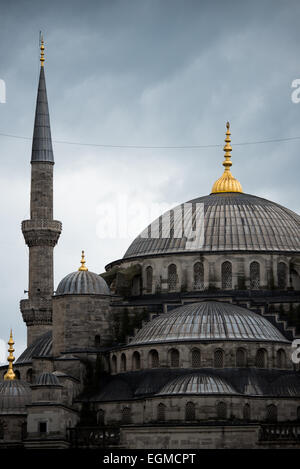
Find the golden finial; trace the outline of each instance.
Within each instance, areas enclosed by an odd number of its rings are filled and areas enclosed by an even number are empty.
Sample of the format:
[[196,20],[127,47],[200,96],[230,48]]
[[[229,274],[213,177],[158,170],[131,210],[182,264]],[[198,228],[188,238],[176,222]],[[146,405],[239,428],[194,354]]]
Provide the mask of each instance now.
[[239,181],[234,178],[230,170],[232,163],[230,159],[232,150],[231,143],[230,123],[228,121],[226,124],[227,131],[226,132],[224,151],[225,153],[225,159],[223,165],[225,168],[223,175],[215,182],[212,189],[212,193],[237,192],[242,194],[242,187]]
[[14,343],[12,333],[12,329],[10,332],[10,338],[8,342],[9,348],[8,347],[9,355],[7,359],[9,363],[8,370],[6,374],[4,376],[4,380],[12,380],[16,379],[16,376],[13,370],[13,363],[15,359],[14,354],[13,356],[14,349],[13,347]]
[[84,251],[82,251],[82,255],[81,259],[80,263],[81,261],[81,265],[78,270],[79,271],[88,271],[88,269],[85,265],[85,256]]
[[44,57],[44,49],[45,49],[44,45],[44,41],[42,33],[40,31],[40,57],[41,67],[45,66],[44,65],[45,58]]

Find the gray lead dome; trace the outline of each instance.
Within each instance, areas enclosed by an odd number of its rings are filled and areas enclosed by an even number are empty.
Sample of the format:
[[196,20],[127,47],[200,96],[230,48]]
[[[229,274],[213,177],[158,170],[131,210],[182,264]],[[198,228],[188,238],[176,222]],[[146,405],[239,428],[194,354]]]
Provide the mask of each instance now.
[[130,343],[130,345],[154,343],[190,341],[197,340],[247,340],[284,342],[288,342],[279,331],[265,318],[251,311],[232,304],[212,301],[184,305],[170,312],[162,314],[148,323],[138,331],[136,335]]
[[236,392],[231,385],[221,378],[216,376],[205,375],[199,374],[190,374],[188,375],[180,376],[168,383],[162,388],[158,394],[159,395],[186,394],[236,394]]
[[75,271],[75,272],[68,274],[59,284],[56,291],[56,295],[64,295],[68,294],[72,295],[77,294],[85,294],[106,295],[110,295],[110,291],[108,286],[103,278],[97,274],[89,271]]
[[[124,258],[180,252],[194,252],[247,251],[269,251],[300,252],[299,230],[300,226],[300,216],[285,207],[265,199],[248,194],[238,193],[219,193],[197,198],[179,206],[161,216],[145,229],[132,243],[125,254]],[[204,210],[204,226],[200,216],[202,210]],[[196,235],[196,242],[188,243]],[[204,227],[204,238],[199,235]],[[183,233],[182,226],[186,232]]]
[[26,405],[29,405],[31,402],[31,392],[29,384],[25,382],[17,380],[7,380],[0,383],[0,414],[19,414],[26,413]]

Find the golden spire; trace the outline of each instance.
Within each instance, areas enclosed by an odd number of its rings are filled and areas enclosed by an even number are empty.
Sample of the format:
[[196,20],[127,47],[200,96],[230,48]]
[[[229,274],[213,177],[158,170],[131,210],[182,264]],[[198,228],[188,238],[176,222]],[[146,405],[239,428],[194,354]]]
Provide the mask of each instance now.
[[226,124],[227,129],[226,134],[224,150],[225,154],[225,159],[223,165],[225,168],[223,175],[215,182],[212,189],[212,193],[236,192],[241,193],[243,192],[242,187],[239,181],[234,178],[230,170],[232,163],[230,159],[231,157],[231,150],[232,152],[231,141],[230,125],[228,121]]
[[79,267],[78,271],[88,271],[88,269],[85,265],[85,258],[84,251],[82,251],[82,255],[81,259],[80,263],[81,261],[81,266]]
[[10,332],[10,338],[8,342],[9,347],[8,350],[9,351],[9,355],[7,359],[9,363],[8,370],[6,374],[4,376],[4,380],[12,380],[16,379],[16,376],[13,370],[13,363],[15,359],[14,354],[13,356],[14,349],[13,347],[14,343],[12,335],[12,329]]
[[45,49],[44,45],[44,41],[42,33],[40,33],[40,57],[41,67],[45,66],[44,65],[45,58],[44,57],[44,49]]

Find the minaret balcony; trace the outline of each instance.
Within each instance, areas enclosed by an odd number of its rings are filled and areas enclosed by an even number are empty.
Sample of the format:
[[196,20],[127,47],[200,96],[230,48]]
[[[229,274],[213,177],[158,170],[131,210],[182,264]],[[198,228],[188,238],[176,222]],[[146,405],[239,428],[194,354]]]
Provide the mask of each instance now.
[[20,308],[24,321],[27,325],[27,326],[39,324],[52,324],[52,299],[35,298],[34,300],[24,299],[20,301]]
[[54,247],[57,243],[62,229],[62,223],[56,220],[38,219],[34,219],[30,220],[24,220],[22,223],[22,230],[25,240],[26,244],[30,247],[35,246],[41,246],[45,245]]

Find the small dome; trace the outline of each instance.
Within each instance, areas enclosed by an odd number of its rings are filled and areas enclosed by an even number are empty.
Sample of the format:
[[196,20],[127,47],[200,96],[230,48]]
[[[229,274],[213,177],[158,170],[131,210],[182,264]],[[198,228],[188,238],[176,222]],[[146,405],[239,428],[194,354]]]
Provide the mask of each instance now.
[[220,377],[208,375],[198,374],[190,374],[188,375],[180,376],[168,383],[162,388],[158,394],[159,395],[186,394],[237,394],[233,387]]
[[69,274],[60,282],[56,290],[56,296],[70,294],[68,295],[85,294],[106,295],[110,295],[110,291],[108,285],[102,277],[95,273],[88,271],[81,270],[83,271],[76,271]]
[[251,311],[232,304],[213,301],[187,304],[169,312],[162,314],[155,318],[140,329],[130,343],[130,345],[134,345],[144,343],[157,343],[179,341],[204,340],[248,340],[288,342],[286,338],[265,318]]
[[18,380],[6,380],[0,383],[0,414],[9,414],[26,413],[26,405],[29,405],[31,402],[31,391],[30,386],[28,383]]
[[60,386],[60,384],[58,378],[53,373],[45,372],[43,373],[41,373],[37,378],[35,383],[33,384],[40,386]]

